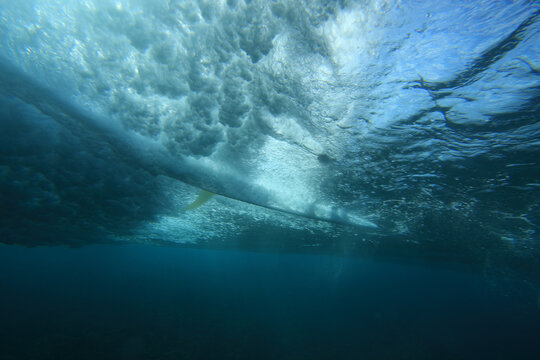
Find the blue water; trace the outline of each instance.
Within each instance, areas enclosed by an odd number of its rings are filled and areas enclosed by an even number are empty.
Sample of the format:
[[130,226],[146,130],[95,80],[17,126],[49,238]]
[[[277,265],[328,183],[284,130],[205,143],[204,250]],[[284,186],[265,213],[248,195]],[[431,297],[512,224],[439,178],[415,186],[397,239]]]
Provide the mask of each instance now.
[[9,359],[337,359],[371,358],[376,359],[528,359],[539,355],[540,316],[534,291],[523,284],[498,281],[455,269],[372,261],[366,259],[171,248],[151,246],[100,246],[78,249],[62,248],[24,248],[5,246],[0,247],[0,317],[0,359]]
[[270,0],[62,0],[0,0],[0,359],[526,359],[540,357],[540,2],[532,0],[403,0]]

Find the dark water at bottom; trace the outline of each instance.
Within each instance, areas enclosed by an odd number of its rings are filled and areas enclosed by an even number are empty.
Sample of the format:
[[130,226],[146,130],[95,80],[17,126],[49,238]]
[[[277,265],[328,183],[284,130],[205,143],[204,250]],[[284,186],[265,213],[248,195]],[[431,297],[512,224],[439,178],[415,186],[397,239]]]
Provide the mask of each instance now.
[[0,246],[0,359],[366,359],[531,359],[540,355],[540,316],[535,289],[516,280],[491,279],[459,270],[432,266],[376,262],[367,259],[200,250],[147,246],[92,246],[79,249]]

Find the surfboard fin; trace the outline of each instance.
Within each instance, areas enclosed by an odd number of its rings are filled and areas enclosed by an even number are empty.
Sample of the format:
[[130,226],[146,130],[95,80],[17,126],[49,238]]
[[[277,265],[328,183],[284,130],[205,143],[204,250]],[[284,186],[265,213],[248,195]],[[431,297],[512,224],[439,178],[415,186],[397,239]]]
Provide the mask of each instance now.
[[197,198],[190,204],[183,208],[184,211],[187,211],[197,209],[211,199],[215,194],[211,192],[205,190],[201,190]]

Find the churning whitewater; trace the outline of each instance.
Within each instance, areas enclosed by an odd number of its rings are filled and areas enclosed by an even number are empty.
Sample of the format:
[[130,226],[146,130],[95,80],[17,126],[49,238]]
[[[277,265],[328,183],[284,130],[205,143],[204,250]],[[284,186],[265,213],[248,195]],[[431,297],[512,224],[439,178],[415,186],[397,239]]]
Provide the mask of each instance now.
[[141,242],[206,245],[214,247],[253,248],[408,257],[462,262],[480,267],[531,275],[538,264],[538,225],[540,221],[539,108],[539,7],[535,1],[466,1],[460,2],[416,1],[149,1],[141,0],[33,1],[16,2],[0,0],[0,104],[2,111],[0,133],[1,239],[7,243],[80,245],[95,242]]

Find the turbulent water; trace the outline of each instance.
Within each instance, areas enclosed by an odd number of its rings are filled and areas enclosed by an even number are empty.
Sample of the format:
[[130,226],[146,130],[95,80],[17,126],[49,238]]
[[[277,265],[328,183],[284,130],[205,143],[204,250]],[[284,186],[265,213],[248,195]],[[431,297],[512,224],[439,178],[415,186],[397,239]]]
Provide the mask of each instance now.
[[0,0],[0,356],[1,360],[142,359],[535,359],[540,353],[540,2],[519,0],[395,0],[325,1],[249,0]]
[[[178,244],[216,248],[278,250],[463,263],[488,272],[517,274],[529,280],[539,280],[540,168],[540,7],[536,1],[235,1],[116,0],[16,1],[1,0],[0,5],[0,241],[25,245],[62,244],[77,246],[95,242]],[[200,208],[184,211],[202,189],[218,194]]]

